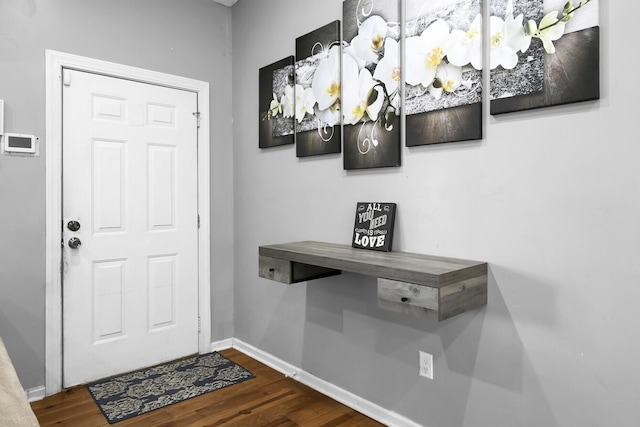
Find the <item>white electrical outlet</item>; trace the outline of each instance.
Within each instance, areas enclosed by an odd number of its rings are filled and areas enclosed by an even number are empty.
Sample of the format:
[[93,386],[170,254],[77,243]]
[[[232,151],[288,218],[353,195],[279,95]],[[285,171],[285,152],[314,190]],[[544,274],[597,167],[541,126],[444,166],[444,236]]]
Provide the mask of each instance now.
[[419,350],[419,375],[433,380],[433,356],[430,354]]

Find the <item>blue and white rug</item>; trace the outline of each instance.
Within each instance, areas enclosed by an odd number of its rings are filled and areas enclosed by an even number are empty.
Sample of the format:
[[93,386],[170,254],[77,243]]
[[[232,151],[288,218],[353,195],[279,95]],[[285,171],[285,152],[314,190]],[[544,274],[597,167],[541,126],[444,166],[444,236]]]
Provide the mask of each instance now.
[[216,352],[195,356],[97,381],[86,386],[107,419],[111,424],[197,396],[254,378],[252,373]]

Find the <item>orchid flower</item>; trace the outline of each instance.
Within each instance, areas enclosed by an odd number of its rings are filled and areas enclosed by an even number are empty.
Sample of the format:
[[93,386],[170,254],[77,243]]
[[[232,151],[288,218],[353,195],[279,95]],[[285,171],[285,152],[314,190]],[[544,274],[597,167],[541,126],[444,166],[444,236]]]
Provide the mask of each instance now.
[[490,42],[490,68],[494,69],[499,65],[506,69],[512,69],[517,65],[518,59],[517,52],[524,52],[529,48],[531,37],[525,33],[522,22],[523,20],[523,14],[514,19],[511,15],[504,20],[496,16],[490,16],[490,31],[491,35]]
[[452,64],[461,67],[470,63],[477,70],[482,70],[482,17],[479,13],[470,25],[468,31],[464,31],[456,29],[452,30],[450,40],[447,51],[447,60]]
[[323,123],[327,125],[332,126],[340,124],[341,115],[340,106],[340,102],[339,100],[328,108],[320,111],[316,103],[315,112],[315,116]]
[[278,100],[277,94],[273,92],[273,98],[271,101],[269,109],[269,117],[277,116],[277,114],[282,113],[283,109],[282,110],[282,105]]
[[[554,54],[556,50],[553,42],[559,39],[564,34],[565,26],[565,21],[557,19],[558,11],[553,11],[544,16],[540,23],[539,30],[534,20],[530,20],[527,22],[526,33],[542,40],[545,51],[549,54]],[[572,15],[566,15],[570,17]]]
[[387,38],[385,42],[385,50],[384,55],[376,67],[373,76],[373,78],[382,82],[385,86],[389,95],[390,95],[397,91],[401,77],[399,49],[397,41],[391,38]]
[[461,67],[451,64],[443,64],[439,67],[434,81],[428,89],[432,96],[439,100],[444,92],[453,92],[461,86],[462,82],[462,71]]
[[444,20],[439,19],[429,25],[420,36],[410,37],[406,39],[406,82],[411,85],[415,86],[421,84],[425,87],[429,86],[435,77],[438,67],[442,61],[446,54],[445,48],[449,38],[449,26]]
[[367,63],[375,63],[377,64],[383,51],[388,28],[387,23],[379,16],[374,15],[365,20],[360,26],[358,30],[358,35],[354,37],[351,43],[355,57]]
[[334,45],[330,50],[327,58],[321,61],[315,72],[312,83],[313,94],[318,104],[318,109],[322,111],[327,109],[333,105],[339,100],[340,92],[340,46]]
[[290,85],[285,86],[285,92],[281,99],[281,103],[283,115],[284,118],[290,118],[294,116],[294,88]]
[[375,102],[371,102],[373,94],[375,82],[369,70],[365,68],[358,70],[358,66],[355,60],[350,55],[346,54],[343,57],[343,66],[344,88],[342,104],[344,123],[354,125],[364,118],[365,112],[373,121],[377,116],[382,104],[380,93],[378,93]]
[[358,68],[359,69],[363,68],[366,64],[366,61],[359,58],[357,56],[354,49],[353,45],[350,45],[343,48],[343,53],[348,54],[356,61]]
[[311,88],[304,88],[300,85],[295,85],[295,117],[299,124],[301,123],[307,113],[311,114],[314,110],[314,106],[316,102]]

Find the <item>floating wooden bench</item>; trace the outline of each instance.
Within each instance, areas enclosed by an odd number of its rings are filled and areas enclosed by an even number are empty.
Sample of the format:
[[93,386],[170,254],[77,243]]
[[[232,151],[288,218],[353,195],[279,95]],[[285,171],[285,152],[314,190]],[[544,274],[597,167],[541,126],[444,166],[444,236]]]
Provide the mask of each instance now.
[[482,262],[402,252],[383,252],[358,249],[343,245],[311,241],[259,246],[259,277],[289,284],[297,283],[340,274],[344,271],[378,277],[378,305],[382,308],[410,314],[426,314],[434,312],[438,322],[487,304],[487,262]]

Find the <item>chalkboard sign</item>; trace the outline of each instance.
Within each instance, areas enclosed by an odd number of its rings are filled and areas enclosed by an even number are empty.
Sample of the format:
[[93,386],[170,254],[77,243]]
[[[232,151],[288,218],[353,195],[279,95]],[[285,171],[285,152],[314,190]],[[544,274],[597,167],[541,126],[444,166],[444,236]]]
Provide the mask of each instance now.
[[394,227],[396,207],[396,203],[359,202],[357,204],[354,230],[352,242],[352,247],[357,248],[391,252]]

